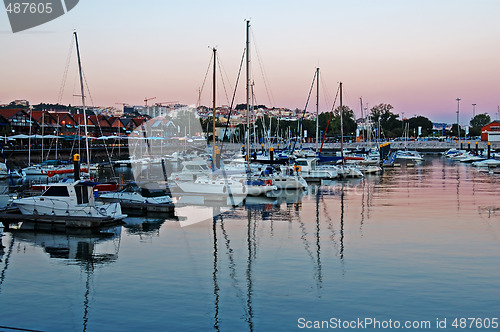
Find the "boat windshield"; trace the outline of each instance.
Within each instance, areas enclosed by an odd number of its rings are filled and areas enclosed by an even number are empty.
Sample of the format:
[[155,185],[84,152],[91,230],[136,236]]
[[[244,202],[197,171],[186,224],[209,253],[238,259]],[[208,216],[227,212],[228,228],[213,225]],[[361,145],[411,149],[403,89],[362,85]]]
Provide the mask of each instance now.
[[166,194],[168,193],[164,190],[160,189],[151,189],[143,188],[142,191],[142,196],[145,197],[160,197],[168,195]]
[[69,197],[69,193],[66,186],[51,186],[41,195],[43,196],[62,197]]

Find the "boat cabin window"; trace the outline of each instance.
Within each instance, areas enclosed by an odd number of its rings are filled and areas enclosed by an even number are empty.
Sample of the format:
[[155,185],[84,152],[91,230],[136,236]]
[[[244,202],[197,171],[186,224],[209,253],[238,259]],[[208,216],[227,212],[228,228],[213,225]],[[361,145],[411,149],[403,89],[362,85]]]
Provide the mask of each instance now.
[[76,194],[77,198],[77,204],[85,204],[89,202],[89,198],[88,187],[86,186],[78,185],[74,187],[75,189]]
[[161,197],[167,195],[167,193],[165,190],[161,189],[151,189],[143,188],[142,191],[142,196],[145,197]]
[[297,160],[295,164],[299,166],[306,166],[308,165],[306,160],[299,160],[298,162]]
[[69,197],[69,194],[66,186],[50,186],[41,196]]

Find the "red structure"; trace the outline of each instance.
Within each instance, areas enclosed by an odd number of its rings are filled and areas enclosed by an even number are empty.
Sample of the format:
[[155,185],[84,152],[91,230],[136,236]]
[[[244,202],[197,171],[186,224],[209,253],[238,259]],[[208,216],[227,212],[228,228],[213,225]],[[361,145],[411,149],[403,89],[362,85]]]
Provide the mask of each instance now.
[[481,128],[481,141],[500,141],[500,121],[494,121]]

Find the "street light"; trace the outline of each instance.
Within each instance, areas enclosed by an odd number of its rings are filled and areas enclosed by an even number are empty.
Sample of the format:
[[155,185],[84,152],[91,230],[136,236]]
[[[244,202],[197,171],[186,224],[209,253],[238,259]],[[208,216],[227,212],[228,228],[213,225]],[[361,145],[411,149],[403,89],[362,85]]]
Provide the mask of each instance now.
[[457,141],[459,144],[460,140],[460,133],[459,116],[459,103],[461,99],[460,98],[456,98],[457,102],[457,133],[458,141]]

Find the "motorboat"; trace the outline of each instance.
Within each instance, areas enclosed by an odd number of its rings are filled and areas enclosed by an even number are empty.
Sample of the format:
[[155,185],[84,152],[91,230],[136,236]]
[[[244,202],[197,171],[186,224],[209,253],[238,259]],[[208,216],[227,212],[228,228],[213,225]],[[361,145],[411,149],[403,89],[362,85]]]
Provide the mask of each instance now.
[[356,166],[352,165],[339,165],[338,168],[338,174],[339,178],[359,178],[364,176],[363,174]]
[[[294,174],[274,173],[267,175],[261,175],[256,178],[266,181],[267,180],[271,180],[273,185],[277,188],[277,190],[287,189],[298,190],[296,189],[302,190],[307,189],[308,185],[306,181],[302,176]],[[294,171],[292,170],[289,172],[291,173]]]
[[170,175],[170,179],[177,181],[194,181],[197,177],[202,176],[207,176],[212,173],[211,169],[207,164],[207,160],[194,160],[190,161],[182,162],[182,167],[181,171],[177,172],[172,172]]
[[399,150],[396,152],[395,159],[398,160],[402,160],[419,161],[423,161],[423,157],[416,151],[403,150]]
[[177,185],[184,193],[204,195],[218,195],[222,197],[231,196],[248,196],[246,195],[256,196],[263,195],[270,191],[278,189],[276,188],[271,181],[257,181],[254,179],[249,180],[244,177],[222,177],[200,176],[193,181],[181,181],[177,180],[175,181]]
[[9,172],[6,164],[4,163],[0,163],[0,179],[4,179],[8,177],[9,176]]
[[500,160],[492,159],[487,159],[485,160],[472,162],[472,165],[476,167],[484,167],[491,168],[500,167]]
[[22,214],[27,215],[61,216],[74,217],[86,217],[90,218],[120,220],[128,216],[122,213],[120,204],[116,202],[110,203],[96,202],[93,189],[94,183],[81,180],[73,181],[67,180],[62,182],[54,183],[39,196],[28,197],[15,200],[14,205],[18,207]]
[[307,181],[314,181],[329,180],[334,179],[338,177],[338,172],[336,166],[329,167],[325,167],[317,166],[317,158],[296,158],[295,163],[294,170],[299,174]]
[[146,186],[139,186],[136,182],[132,182],[127,185],[121,190],[117,192],[110,192],[99,195],[99,198],[104,201],[125,203],[148,204],[171,204],[172,200],[170,196],[166,190],[149,188]]
[[477,155],[474,153],[468,152],[465,156],[464,158],[460,159],[460,162],[467,163],[471,163],[485,160],[488,158]]

